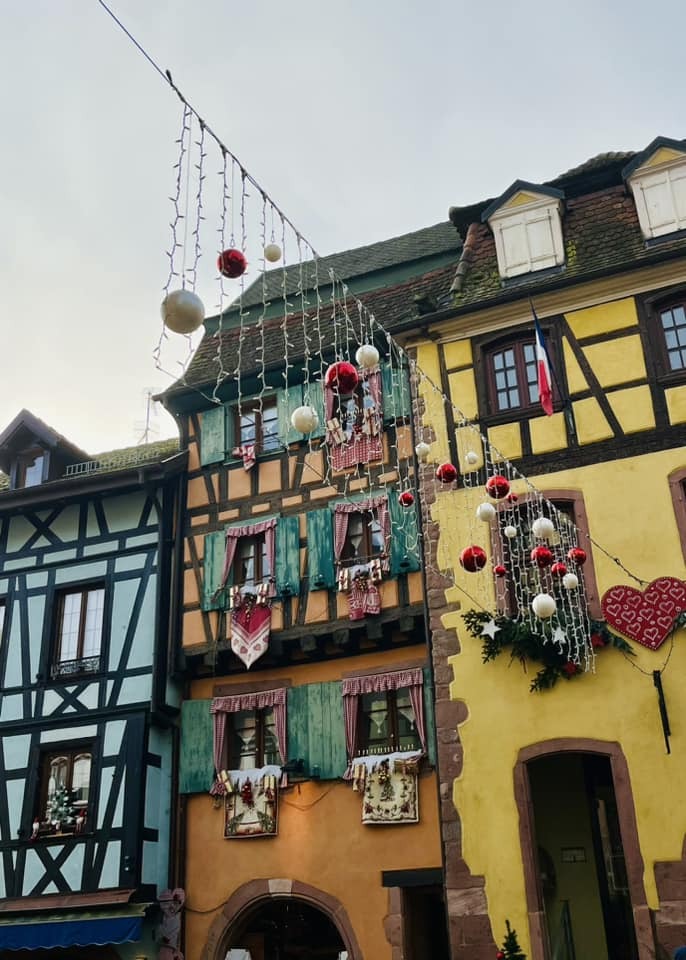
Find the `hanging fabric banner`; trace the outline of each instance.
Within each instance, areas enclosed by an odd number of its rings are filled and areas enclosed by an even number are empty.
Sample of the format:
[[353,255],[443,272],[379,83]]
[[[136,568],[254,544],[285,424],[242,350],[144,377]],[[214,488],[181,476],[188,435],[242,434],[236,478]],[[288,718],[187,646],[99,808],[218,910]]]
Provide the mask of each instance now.
[[243,599],[239,605],[234,608],[231,619],[231,648],[248,669],[267,651],[269,642],[271,627],[271,606],[259,603],[249,597]]

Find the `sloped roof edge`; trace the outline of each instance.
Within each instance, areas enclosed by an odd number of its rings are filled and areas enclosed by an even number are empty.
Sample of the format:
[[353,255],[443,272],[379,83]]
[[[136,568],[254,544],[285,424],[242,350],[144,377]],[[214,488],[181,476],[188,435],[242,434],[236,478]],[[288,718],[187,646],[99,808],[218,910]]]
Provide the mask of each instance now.
[[526,191],[555,199],[564,199],[565,195],[564,191],[546,184],[536,184],[526,181],[518,179],[513,183],[497,198],[490,203],[483,211],[481,215],[481,221],[485,222],[501,207],[519,191]]
[[678,140],[662,136],[657,136],[644,150],[636,154],[632,160],[622,169],[622,176],[625,181],[632,173],[646,162],[657,150],[664,147],[673,149],[686,154],[686,140]]

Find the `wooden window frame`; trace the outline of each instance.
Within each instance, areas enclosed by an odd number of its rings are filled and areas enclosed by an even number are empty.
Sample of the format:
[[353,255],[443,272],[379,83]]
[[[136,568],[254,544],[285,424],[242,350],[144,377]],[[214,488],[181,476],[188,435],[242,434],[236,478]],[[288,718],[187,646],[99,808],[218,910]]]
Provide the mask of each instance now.
[[49,748],[41,749],[39,755],[38,786],[33,816],[40,824],[39,836],[54,837],[74,834],[77,828],[55,830],[47,819],[48,792],[50,767],[55,759],[65,757],[68,761],[68,770],[67,783],[73,791],[74,764],[81,756],[88,756],[90,764],[88,786],[88,799],[78,809],[86,810],[86,820],[82,833],[90,833],[95,820],[93,805],[93,775],[96,756],[93,741],[73,741],[62,745],[50,744]]
[[[235,442],[232,446],[240,446],[254,444],[256,454],[271,454],[280,452],[281,448],[278,435],[278,404],[276,395],[271,395],[262,399],[261,404],[259,399],[249,400],[233,408],[233,429]],[[275,442],[274,447],[268,446],[265,450],[264,441],[264,414],[266,410],[274,412],[273,422],[276,426],[276,433],[267,435],[270,441]],[[255,434],[254,439],[243,439],[243,434],[241,418],[251,414],[254,415],[255,427]],[[268,418],[270,423],[272,418]]]
[[[52,679],[60,679],[87,674],[99,673],[102,665],[107,613],[107,598],[106,585],[102,580],[85,584],[71,585],[60,589],[55,595],[54,650],[52,661]],[[66,596],[79,594],[81,598],[77,644],[77,656],[69,660],[62,660],[61,655],[64,621],[64,608]],[[88,595],[97,591],[102,591],[103,610],[100,631],[98,653],[87,657],[84,656],[84,647],[88,600]]]
[[674,512],[682,554],[686,564],[686,467],[681,467],[669,474],[668,479],[673,504]]
[[[340,562],[340,567],[351,567],[366,564],[373,560],[385,558],[385,546],[378,552],[373,552],[371,523],[376,523],[383,537],[383,532],[380,525],[377,508],[373,507],[369,510],[351,512],[348,516],[348,528]],[[353,518],[363,516],[362,537],[359,555],[351,558],[345,556],[350,540],[350,524]],[[372,521],[363,519],[372,514]]]
[[266,714],[271,713],[272,726],[274,730],[275,753],[276,759],[272,762],[279,763],[278,746],[276,739],[274,707],[265,707],[257,709],[237,712],[229,715],[230,736],[227,740],[227,769],[234,770],[239,770],[241,757],[233,753],[233,741],[236,731],[236,718],[242,714],[252,714],[255,721],[255,768],[259,769],[267,765],[265,754],[266,731],[268,726]]
[[[26,489],[41,485],[47,479],[49,464],[49,452],[39,446],[35,446],[21,452],[17,457],[14,466],[12,487],[15,489]],[[27,471],[36,464],[35,463],[39,457],[41,461],[41,465],[40,469],[41,473],[40,478],[27,486],[26,481]]]
[[679,295],[673,296],[654,301],[648,304],[648,308],[651,320],[651,326],[655,334],[650,340],[653,345],[653,353],[657,369],[658,379],[675,382],[686,379],[686,362],[682,368],[672,369],[670,363],[665,330],[662,323],[662,314],[681,305],[686,315],[686,291]]
[[[531,402],[530,395],[530,383],[527,377],[526,370],[528,363],[524,355],[525,347],[533,347],[535,360],[535,339],[527,339],[523,338],[494,347],[486,352],[485,359],[487,370],[490,408],[495,415],[509,414],[514,411],[520,411],[525,413],[540,406],[540,399]],[[519,405],[502,408],[498,407],[498,395],[501,391],[498,387],[496,381],[495,357],[503,354],[510,349],[514,355],[514,368],[517,380],[516,387],[520,401]],[[513,388],[505,387],[508,393]],[[520,402],[524,396],[526,403]]]
[[[588,519],[582,494],[578,491],[569,489],[552,489],[543,491],[545,498],[559,508],[560,504],[571,505],[574,524],[580,533],[577,545],[585,550],[587,559],[583,567],[583,578],[589,615],[593,619],[602,619],[602,614],[589,533]],[[502,555],[501,538],[496,535],[496,524],[502,523],[512,511],[507,505],[500,503],[498,513],[491,525],[491,535],[494,565],[503,564],[507,566],[506,558]],[[529,499],[534,499],[527,494],[519,497],[516,509],[523,509]],[[512,599],[508,598],[507,617],[514,614]]]
[[[257,585],[264,582],[269,582],[274,576],[274,571],[265,570],[267,558],[266,553],[266,538],[264,532],[259,534],[247,535],[239,538],[236,546],[236,550],[231,569],[230,585],[239,587],[243,587],[247,582]],[[238,564],[242,561],[241,548],[247,545],[254,545],[253,556],[254,574],[250,581],[240,580],[236,576]]]
[[[393,689],[376,693],[367,694],[361,693],[358,698],[358,714],[356,756],[373,755],[375,742],[381,744],[378,754],[400,751],[399,716],[397,701],[398,692],[407,693],[408,687],[401,687],[400,690]],[[380,740],[371,742],[364,734],[365,723],[364,698],[370,696],[379,698],[383,695],[386,699],[389,733],[382,745]],[[402,749],[421,749],[421,744],[418,732],[416,732],[416,747]],[[415,716],[415,731],[417,720]]]

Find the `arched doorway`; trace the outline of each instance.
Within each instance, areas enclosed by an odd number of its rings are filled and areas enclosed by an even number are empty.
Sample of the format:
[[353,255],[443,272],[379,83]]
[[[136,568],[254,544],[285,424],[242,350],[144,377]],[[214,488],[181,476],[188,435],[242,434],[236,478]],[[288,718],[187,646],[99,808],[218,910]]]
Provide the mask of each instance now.
[[520,831],[531,939],[532,960],[582,957],[586,960],[646,960],[653,955],[648,944],[652,943],[649,912],[643,883],[643,869],[627,764],[619,744],[577,739],[563,739],[536,744],[521,750],[515,770],[515,791],[520,817]]
[[[210,927],[201,960],[226,960],[229,950],[237,950],[251,941],[250,960],[308,960],[364,960],[345,907],[337,898],[326,892],[297,880],[281,878],[254,880],[242,885],[231,895]],[[237,952],[230,960],[248,960]]]
[[227,942],[227,953],[230,960],[268,960],[347,960],[347,951],[338,929],[329,917],[319,909],[298,898],[285,897],[262,900],[251,909],[234,925]]

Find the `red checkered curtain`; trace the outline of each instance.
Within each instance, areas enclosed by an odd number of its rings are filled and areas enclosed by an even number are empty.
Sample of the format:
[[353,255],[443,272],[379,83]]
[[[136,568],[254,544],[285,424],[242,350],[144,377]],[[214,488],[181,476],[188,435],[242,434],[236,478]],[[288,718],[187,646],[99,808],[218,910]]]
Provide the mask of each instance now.
[[385,494],[362,501],[336,504],[334,508],[334,554],[336,562],[340,561],[346,538],[348,526],[348,516],[352,513],[362,513],[376,510],[376,515],[380,525],[384,540],[384,551],[385,557],[382,562],[382,569],[387,572],[390,566],[390,544],[391,526],[387,498]]
[[382,376],[378,369],[367,375],[367,379],[370,395],[374,403],[374,407],[378,418],[379,425],[381,424],[382,406]]
[[[242,711],[257,710],[271,707],[274,712],[275,728],[281,764],[287,763],[287,721],[286,714],[287,692],[285,687],[253,693],[213,698],[210,710],[214,717],[214,758],[215,768],[218,775],[223,766],[226,754],[226,726],[228,714]],[[210,792],[215,795],[222,795],[225,791],[222,782],[217,779]]]
[[273,576],[275,557],[275,541],[276,517],[261,522],[228,528],[226,532],[226,546],[221,579],[215,595],[225,588],[228,580],[236,552],[238,541],[241,537],[252,536],[263,533],[265,534],[265,545],[269,568],[272,572],[272,577],[270,581],[268,595],[271,596],[275,595],[275,585]]
[[348,766],[343,779],[352,779],[352,762],[355,757],[357,724],[359,697],[363,694],[408,688],[422,750],[426,753],[427,747],[423,695],[423,670],[419,667],[407,670],[349,678],[342,681],[342,690]]

